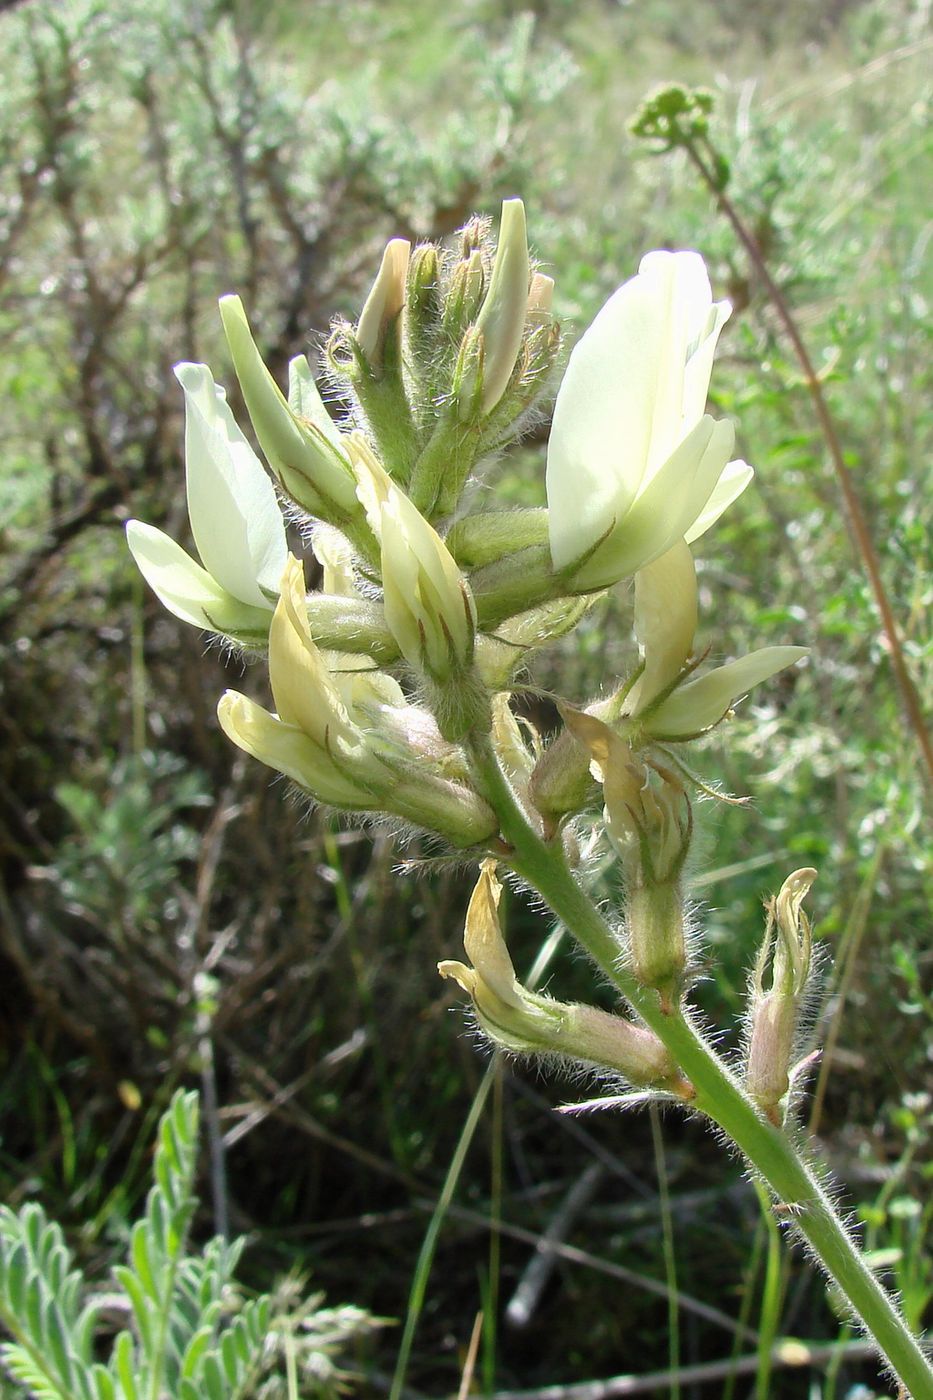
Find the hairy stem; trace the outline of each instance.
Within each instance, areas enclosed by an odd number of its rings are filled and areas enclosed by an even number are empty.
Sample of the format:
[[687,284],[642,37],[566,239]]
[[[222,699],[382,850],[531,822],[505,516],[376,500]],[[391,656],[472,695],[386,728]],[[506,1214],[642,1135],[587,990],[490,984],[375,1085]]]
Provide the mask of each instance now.
[[484,795],[500,816],[502,833],[512,848],[507,861],[541,896],[642,1019],[663,1042],[695,1089],[694,1107],[725,1132],[772,1191],[876,1343],[887,1362],[915,1400],[933,1400],[933,1369],[890,1298],[868,1267],[798,1145],[789,1134],[764,1119],[746,1095],[737,1077],[708,1044],[686,1010],[663,1011],[656,992],[642,987],[624,963],[619,938],[569,871],[559,842],[546,843],[535,830],[501,768],[488,737],[474,737],[470,743],[476,779]]

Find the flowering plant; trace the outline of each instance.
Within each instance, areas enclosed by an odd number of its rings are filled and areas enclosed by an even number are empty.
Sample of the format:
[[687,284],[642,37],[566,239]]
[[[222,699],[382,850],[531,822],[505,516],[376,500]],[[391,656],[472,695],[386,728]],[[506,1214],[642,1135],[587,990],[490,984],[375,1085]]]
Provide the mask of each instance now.
[[[695,962],[685,914],[695,786],[682,747],[727,721],[742,694],[806,655],[800,646],[768,647],[710,670],[696,641],[699,602],[691,547],[748,485],[753,472],[733,455],[735,427],[704,412],[714,353],[730,307],[713,300],[706,268],[696,252],[652,252],[604,306],[575,347],[557,391],[547,460],[546,508],[478,511],[470,486],[487,463],[534,420],[558,363],[561,336],[552,309],[553,283],[533,266],[520,200],[508,200],[494,246],[486,220],[470,220],[453,249],[391,241],[357,323],[334,326],[321,379],[348,408],[333,422],[305,357],[292,360],[287,397],[266,370],[238,298],[223,298],[221,310],[230,352],[271,481],[235,424],[207,366],[182,365],[177,373],[185,393],[189,516],[201,566],[157,529],[131,521],[128,544],[145,576],[171,612],[267,659],[274,713],[233,691],[220,698],[219,720],[232,741],[331,808],[376,814],[430,834],[481,862],[466,922],[466,964],[447,959],[439,969],[466,990],[482,1031],[511,1052],[560,1058],[704,1115],[736,1143],[778,1199],[792,1207],[797,1225],[914,1396],[932,1394],[928,1363],[837,1216],[798,1142],[793,1106],[802,1081],[799,1012],[810,974],[810,927],[801,905],[816,872],[794,872],[772,905],[748,1000],[745,1062],[729,1065],[704,1033],[689,1005]],[[534,651],[571,630],[607,589],[633,578],[635,652],[630,672],[584,704],[561,703],[563,730],[549,742],[516,717],[511,696]],[[619,994],[614,1012],[560,1002],[525,987],[516,975],[499,920],[500,869],[539,893]],[[621,868],[622,899],[608,915],[592,899],[577,825],[594,801],[604,810],[600,829]],[[302,560],[287,551],[286,515],[323,568],[324,589],[306,593]]]

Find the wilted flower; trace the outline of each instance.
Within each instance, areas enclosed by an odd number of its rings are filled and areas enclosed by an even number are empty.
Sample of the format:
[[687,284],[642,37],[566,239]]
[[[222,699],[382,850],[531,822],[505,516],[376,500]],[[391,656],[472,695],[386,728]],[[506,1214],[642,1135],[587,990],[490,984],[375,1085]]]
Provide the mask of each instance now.
[[[221,726],[234,744],[293,780],[320,802],[350,810],[387,811],[442,833],[452,844],[466,847],[489,839],[498,828],[495,813],[464,783],[431,769],[419,745],[406,743],[404,721],[393,708],[405,700],[396,682],[376,671],[353,671],[341,686],[313,640],[307,614],[302,565],[290,555],[269,636],[269,673],[277,714],[272,714],[240,693],[227,691],[217,707]],[[383,729],[380,722],[383,707],[388,719]]]
[[624,1018],[588,1006],[562,1002],[530,991],[518,981],[501,929],[498,912],[502,888],[495,875],[495,861],[486,860],[468,907],[463,944],[472,967],[456,961],[442,961],[437,967],[442,976],[453,979],[470,995],[480,1026],[499,1044],[518,1053],[550,1053],[615,1070],[635,1085],[655,1085],[683,1092],[685,1086],[667,1050],[652,1032]]
[[557,396],[548,450],[547,484],[551,550],[554,567],[579,591],[604,588],[648,565],[681,539],[696,540],[742,491],[753,473],[743,461],[728,462],[734,443],[733,427],[703,414],[716,342],[731,309],[726,302],[713,303],[707,271],[698,253],[653,252],[641,260],[639,273],[610,298],[575,348]]
[[[811,924],[801,906],[818,872],[811,868],[801,868],[786,879],[777,898],[768,902],[766,931],[752,977],[746,1082],[750,1096],[773,1122],[781,1122],[780,1106],[789,1089],[792,1077],[791,1069],[801,1001],[808,983],[812,953]],[[770,965],[770,983],[764,986]]]

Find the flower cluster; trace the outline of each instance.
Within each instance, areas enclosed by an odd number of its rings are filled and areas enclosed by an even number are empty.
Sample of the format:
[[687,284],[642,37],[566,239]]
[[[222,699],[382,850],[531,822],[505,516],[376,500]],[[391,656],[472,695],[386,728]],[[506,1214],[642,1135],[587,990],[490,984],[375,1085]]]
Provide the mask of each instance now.
[[[264,466],[233,419],[224,392],[205,365],[182,364],[175,370],[185,396],[187,499],[197,561],[160,530],[133,520],[128,545],[144,576],[173,614],[267,660],[273,710],[233,691],[219,701],[219,722],[232,741],[328,807],[389,816],[483,855],[509,849],[500,813],[473,760],[478,742],[491,745],[517,805],[542,840],[559,844],[602,785],[606,831],[620,855],[626,886],[627,954],[639,980],[670,1007],[680,996],[687,972],[680,880],[693,823],[683,771],[658,748],[696,738],[726,718],[739,695],[805,654],[799,647],[772,647],[702,672],[693,545],[747,486],[753,472],[733,455],[735,428],[705,412],[714,351],[731,308],[713,300],[705,265],[695,252],[650,252],[577,341],[557,390],[547,456],[546,509],[475,509],[477,473],[539,414],[561,351],[550,280],[529,255],[523,204],[508,200],[494,244],[487,220],[471,219],[453,248],[391,240],[357,322],[335,324],[318,378],[304,355],[292,360],[284,393],[265,365],[238,297],[221,299],[223,329]],[[498,885],[485,865],[467,929],[473,968],[444,966],[472,994],[480,1021],[507,1044],[555,1049],[623,1069],[637,1082],[673,1083],[677,1076],[663,1049],[635,1024],[534,996],[517,983],[495,919]],[[549,746],[515,718],[509,690],[530,652],[571,629],[606,589],[634,578],[634,666],[607,698],[564,710],[565,729]],[[323,588],[308,593],[301,555],[290,552],[285,521],[323,570]],[[338,421],[328,412],[319,381],[346,406]]]

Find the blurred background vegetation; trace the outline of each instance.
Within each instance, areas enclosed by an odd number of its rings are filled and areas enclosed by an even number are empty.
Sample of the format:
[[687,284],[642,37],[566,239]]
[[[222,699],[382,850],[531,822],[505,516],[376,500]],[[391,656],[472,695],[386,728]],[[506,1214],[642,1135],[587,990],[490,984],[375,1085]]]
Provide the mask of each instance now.
[[[933,1035],[931,876],[917,748],[903,720],[882,635],[799,372],[752,267],[682,157],[654,158],[628,135],[627,122],[646,90],[663,79],[704,84],[717,94],[716,140],[732,165],[731,188],[821,367],[920,691],[930,683],[930,350],[933,69],[929,0],[539,0],[461,0],[447,8],[419,0],[20,0],[0,13],[0,325],[4,450],[0,489],[0,1191],[13,1204],[36,1195],[63,1221],[88,1270],[104,1277],[146,1184],[155,1118],[179,1082],[202,1087],[213,1152],[205,1153],[203,1231],[224,1220],[251,1239],[244,1269],[258,1287],[297,1268],[331,1299],[403,1321],[416,1258],[485,1066],[433,964],[457,952],[470,872],[421,867],[402,877],[390,843],[306,814],[219,736],[213,705],[242,668],[161,609],[130,564],[121,526],[133,514],[185,537],[181,397],[169,370],[180,359],[206,359],[236,398],[214,306],[220,293],[240,292],[272,369],[319,343],[333,314],[356,314],[386,237],[442,238],[507,195],[522,194],[569,342],[648,247],[699,247],[735,308],[714,377],[715,406],[735,417],[757,479],[700,550],[704,633],[715,657],[787,640],[813,647],[808,666],[769,685],[704,746],[703,772],[753,804],[701,807],[706,863],[695,885],[710,930],[699,1001],[736,1041],[745,977],[762,925],[760,901],[795,865],[816,864],[819,934],[836,961],[813,1017],[824,1056],[813,1102],[819,1144],[920,1326],[933,1289],[929,1244]],[[483,1393],[663,1369],[670,1361],[663,1238],[671,1224],[681,1306],[680,1363],[691,1366],[751,1354],[763,1328],[820,1341],[841,1335],[822,1286],[799,1256],[776,1262],[776,1228],[737,1168],[696,1124],[665,1120],[662,1181],[648,1116],[559,1118],[551,1107],[581,1092],[501,1064],[444,1224],[406,1377],[412,1394],[455,1393],[476,1312],[485,1320],[473,1385]],[[534,679],[581,701],[630,664],[634,648],[622,597],[540,662]],[[870,1396],[881,1383],[856,1356],[835,1367],[775,1372],[770,1395]],[[345,1365],[375,1394],[393,1371],[401,1327],[347,1329]],[[511,455],[494,480],[502,499],[543,504],[543,436]],[[528,966],[547,929],[515,900],[509,921],[518,964]],[[722,1367],[709,1384],[682,1382],[687,1396],[750,1394],[753,1382]],[[564,1249],[537,1288],[524,1273],[547,1229]]]

